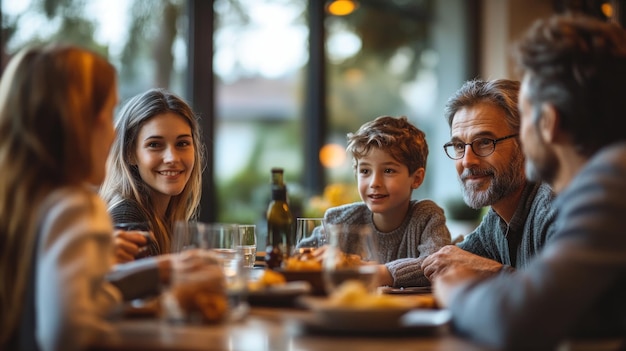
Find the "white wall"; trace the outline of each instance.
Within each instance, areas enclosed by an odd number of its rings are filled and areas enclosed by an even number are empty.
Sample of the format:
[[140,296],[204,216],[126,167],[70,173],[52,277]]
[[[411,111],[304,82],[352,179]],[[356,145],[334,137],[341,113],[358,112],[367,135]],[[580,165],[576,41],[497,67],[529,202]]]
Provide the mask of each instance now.
[[495,79],[499,78],[518,79],[511,55],[512,44],[525,32],[536,19],[548,17],[553,13],[552,1],[544,0],[483,0],[482,5],[481,43],[480,62],[480,77],[484,79]]

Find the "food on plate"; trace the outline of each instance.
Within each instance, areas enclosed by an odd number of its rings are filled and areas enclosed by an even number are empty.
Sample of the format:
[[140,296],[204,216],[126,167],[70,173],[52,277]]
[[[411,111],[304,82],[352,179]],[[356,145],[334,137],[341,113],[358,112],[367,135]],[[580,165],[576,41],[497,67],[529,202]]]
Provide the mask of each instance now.
[[248,291],[257,291],[270,286],[280,285],[284,285],[286,283],[286,279],[284,275],[271,269],[265,269],[259,279],[255,281],[250,281],[248,284]]
[[348,268],[357,267],[362,265],[367,264],[362,261],[360,256],[358,255],[353,254],[341,253],[342,257],[341,256],[341,260],[337,265],[338,268]]
[[373,294],[368,291],[361,281],[353,280],[348,280],[340,285],[329,297],[329,305],[334,307],[369,308],[431,308],[435,307],[435,299],[431,296],[398,296],[382,294]]
[[[318,249],[312,249],[304,250],[295,254],[284,261],[282,268],[286,271],[322,271],[322,260],[327,253],[323,247]],[[357,267],[363,264],[360,256],[358,255],[344,253],[340,253],[340,258],[337,264],[338,267],[345,268]]]
[[283,269],[289,271],[321,271],[321,259],[315,255],[313,248],[311,250],[300,252],[290,257],[284,261],[283,265]]

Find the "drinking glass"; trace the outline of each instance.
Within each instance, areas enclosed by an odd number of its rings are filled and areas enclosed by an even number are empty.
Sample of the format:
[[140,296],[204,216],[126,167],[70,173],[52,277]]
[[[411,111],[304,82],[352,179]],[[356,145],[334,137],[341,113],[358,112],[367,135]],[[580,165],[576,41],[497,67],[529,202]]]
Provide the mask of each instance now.
[[250,224],[241,224],[237,227],[239,227],[240,240],[240,245],[243,252],[244,266],[249,268],[253,268],[256,260],[257,240],[256,229],[256,225]]
[[295,255],[311,252],[322,246],[326,243],[326,237],[323,225],[323,218],[297,218],[296,222],[296,245],[294,251]]
[[324,222],[324,229],[329,241],[329,244],[326,249],[322,263],[323,271],[323,275],[326,291],[329,295],[333,292],[343,283],[349,280],[356,280],[362,283],[368,291],[374,293],[378,285],[377,276],[379,259],[377,245],[371,225],[341,224],[330,223]]
[[225,280],[221,264],[215,255],[208,250],[197,249],[184,251],[172,257],[172,272],[169,286],[165,287],[161,300],[163,315],[168,322],[197,324],[208,323],[215,323],[227,319],[230,313],[229,296],[225,290]]
[[246,282],[242,280],[243,276],[244,255],[239,232],[239,228],[237,224],[221,224],[213,223],[205,225],[205,234],[203,240],[204,247],[214,252],[221,261],[226,276],[227,288],[228,292],[238,294],[245,288]]
[[[193,284],[198,287],[201,283],[207,286],[206,281],[202,282],[203,276],[196,271],[208,271],[213,268],[208,268],[204,266],[218,266],[224,277],[224,289],[228,299],[228,318],[237,319],[243,316],[247,308],[245,297],[247,282],[247,275],[243,265],[244,259],[238,224],[233,224],[190,222],[176,222],[172,239],[172,253],[179,253],[174,260],[171,285],[170,290],[175,290],[177,284]],[[189,257],[191,253],[202,258],[191,260]],[[183,314],[181,319],[188,320]],[[213,281],[213,286],[217,283]]]

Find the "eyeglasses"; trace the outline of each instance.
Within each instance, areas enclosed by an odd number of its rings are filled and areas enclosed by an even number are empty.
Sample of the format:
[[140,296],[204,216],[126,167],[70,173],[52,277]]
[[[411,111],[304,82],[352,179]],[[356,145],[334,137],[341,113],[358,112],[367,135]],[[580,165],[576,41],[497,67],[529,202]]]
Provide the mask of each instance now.
[[457,160],[463,158],[465,154],[466,146],[469,145],[476,156],[485,157],[491,155],[495,151],[496,145],[498,142],[518,136],[518,134],[512,134],[498,139],[482,138],[478,138],[469,143],[465,143],[460,141],[451,141],[443,145],[446,154],[450,159]]

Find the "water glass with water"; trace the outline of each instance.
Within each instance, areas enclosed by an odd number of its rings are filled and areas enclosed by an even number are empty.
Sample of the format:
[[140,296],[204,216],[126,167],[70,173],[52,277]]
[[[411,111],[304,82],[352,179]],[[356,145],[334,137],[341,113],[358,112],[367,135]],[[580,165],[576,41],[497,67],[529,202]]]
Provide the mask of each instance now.
[[[244,315],[247,308],[245,298],[247,283],[247,275],[244,266],[244,258],[238,224],[190,222],[176,222],[172,240],[172,253],[178,253],[190,250],[199,250],[210,254],[220,267],[224,277],[224,288],[228,297],[229,319],[237,319]],[[174,270],[173,274],[182,273]]]
[[311,252],[320,247],[326,244],[326,237],[323,225],[323,218],[297,218],[296,223],[296,246],[294,252],[295,255],[299,255]]
[[256,260],[257,242],[256,225],[250,224],[239,224],[240,243],[243,254],[244,262],[244,266],[249,268],[253,268]]

